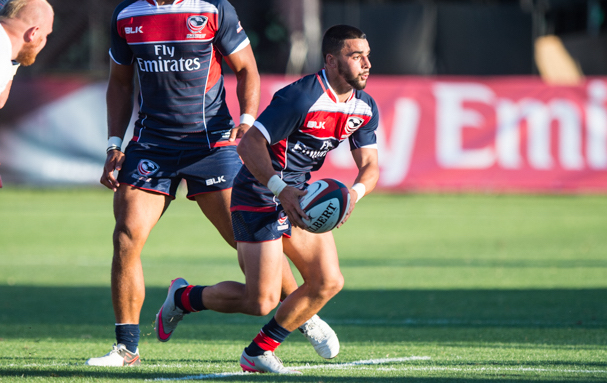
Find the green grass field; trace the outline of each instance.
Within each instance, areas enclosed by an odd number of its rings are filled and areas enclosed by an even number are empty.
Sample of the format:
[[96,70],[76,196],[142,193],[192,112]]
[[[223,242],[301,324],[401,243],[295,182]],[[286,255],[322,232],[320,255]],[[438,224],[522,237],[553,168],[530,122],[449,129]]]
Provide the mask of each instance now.
[[226,382],[348,382],[352,383],[425,382],[607,382],[607,199],[603,196],[439,195],[371,195],[362,200],[348,224],[335,231],[346,287],[319,314],[336,329],[342,345],[340,356],[328,362],[318,357],[300,333],[293,333],[277,352],[287,366],[301,368],[302,376],[241,374],[238,361],[241,352],[270,317],[261,318],[205,312],[187,316],[169,343],[157,343],[152,325],[156,311],[165,299],[169,281],[178,275],[195,284],[210,284],[227,279],[243,281],[233,250],[225,245],[194,203],[178,197],[154,230],[142,254],[148,294],[141,317],[142,336],[140,350],[144,365],[138,368],[89,368],[83,365],[87,358],[106,354],[114,341],[114,321],[110,296],[111,233],[113,229],[112,192],[100,189],[66,190],[5,189],[0,189],[0,382],[83,382],[187,380]]

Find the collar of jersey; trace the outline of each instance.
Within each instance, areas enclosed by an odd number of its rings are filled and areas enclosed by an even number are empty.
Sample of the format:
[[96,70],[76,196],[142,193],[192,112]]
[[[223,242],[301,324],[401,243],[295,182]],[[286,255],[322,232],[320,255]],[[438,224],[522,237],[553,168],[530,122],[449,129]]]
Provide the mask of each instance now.
[[[335,103],[339,103],[339,100],[336,93],[335,92],[332,88],[326,76],[326,72],[324,68],[321,70],[322,76],[324,80],[324,85],[322,81],[319,76],[319,81],[328,95]],[[348,102],[353,98],[355,94],[354,89],[352,89],[351,93],[347,100],[344,103]]]
[[[158,0],[145,0],[152,5],[158,6],[157,1]],[[182,2],[185,0],[177,0],[172,4],[166,4],[169,5],[174,5]]]

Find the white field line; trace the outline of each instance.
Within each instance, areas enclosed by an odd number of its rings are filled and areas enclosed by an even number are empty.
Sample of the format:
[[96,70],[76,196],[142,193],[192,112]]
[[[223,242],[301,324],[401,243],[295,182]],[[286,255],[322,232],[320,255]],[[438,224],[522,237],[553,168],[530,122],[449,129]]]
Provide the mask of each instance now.
[[364,365],[375,365],[387,363],[394,363],[417,360],[430,360],[431,358],[427,356],[411,356],[413,357],[391,358],[373,359],[367,360],[363,360],[345,363],[335,364],[313,365],[308,364],[305,366],[294,367],[292,368],[298,370],[309,369],[339,369]]
[[[318,365],[310,366],[310,365],[295,367],[288,367],[295,370],[312,369],[324,368],[331,369],[337,369],[360,366],[363,365],[374,365],[386,363],[402,362],[416,360],[430,360],[431,358],[427,356],[414,356],[410,357],[375,359],[336,364]],[[249,374],[248,372],[234,372],[232,373],[225,373],[205,374],[175,378],[161,378],[151,379],[154,381],[165,381],[188,380],[200,380],[234,376]]]

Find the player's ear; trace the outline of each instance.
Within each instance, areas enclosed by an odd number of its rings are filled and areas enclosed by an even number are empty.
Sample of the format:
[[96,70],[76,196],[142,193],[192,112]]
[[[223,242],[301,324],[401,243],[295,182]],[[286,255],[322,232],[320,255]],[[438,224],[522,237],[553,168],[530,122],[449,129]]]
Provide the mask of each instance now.
[[27,43],[35,41],[35,39],[38,33],[40,33],[40,27],[38,26],[33,26],[29,28],[24,32],[24,41]]
[[337,66],[337,61],[336,57],[331,54],[327,54],[326,56],[325,63],[326,66],[332,68],[336,68]]

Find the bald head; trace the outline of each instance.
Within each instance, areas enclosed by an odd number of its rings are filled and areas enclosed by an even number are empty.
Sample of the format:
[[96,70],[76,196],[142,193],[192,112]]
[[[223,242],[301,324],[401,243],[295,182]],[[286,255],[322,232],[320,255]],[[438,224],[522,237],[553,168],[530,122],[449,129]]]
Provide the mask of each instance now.
[[52,32],[52,28],[54,17],[54,13],[52,7],[47,0],[9,0],[6,4],[0,11],[0,23],[10,38],[13,51],[11,58],[26,66],[32,64],[40,50],[45,46],[47,37]]
[[45,0],[10,0],[0,11],[0,20],[12,19],[16,19],[28,24],[38,24],[53,17],[53,10],[51,5]]

